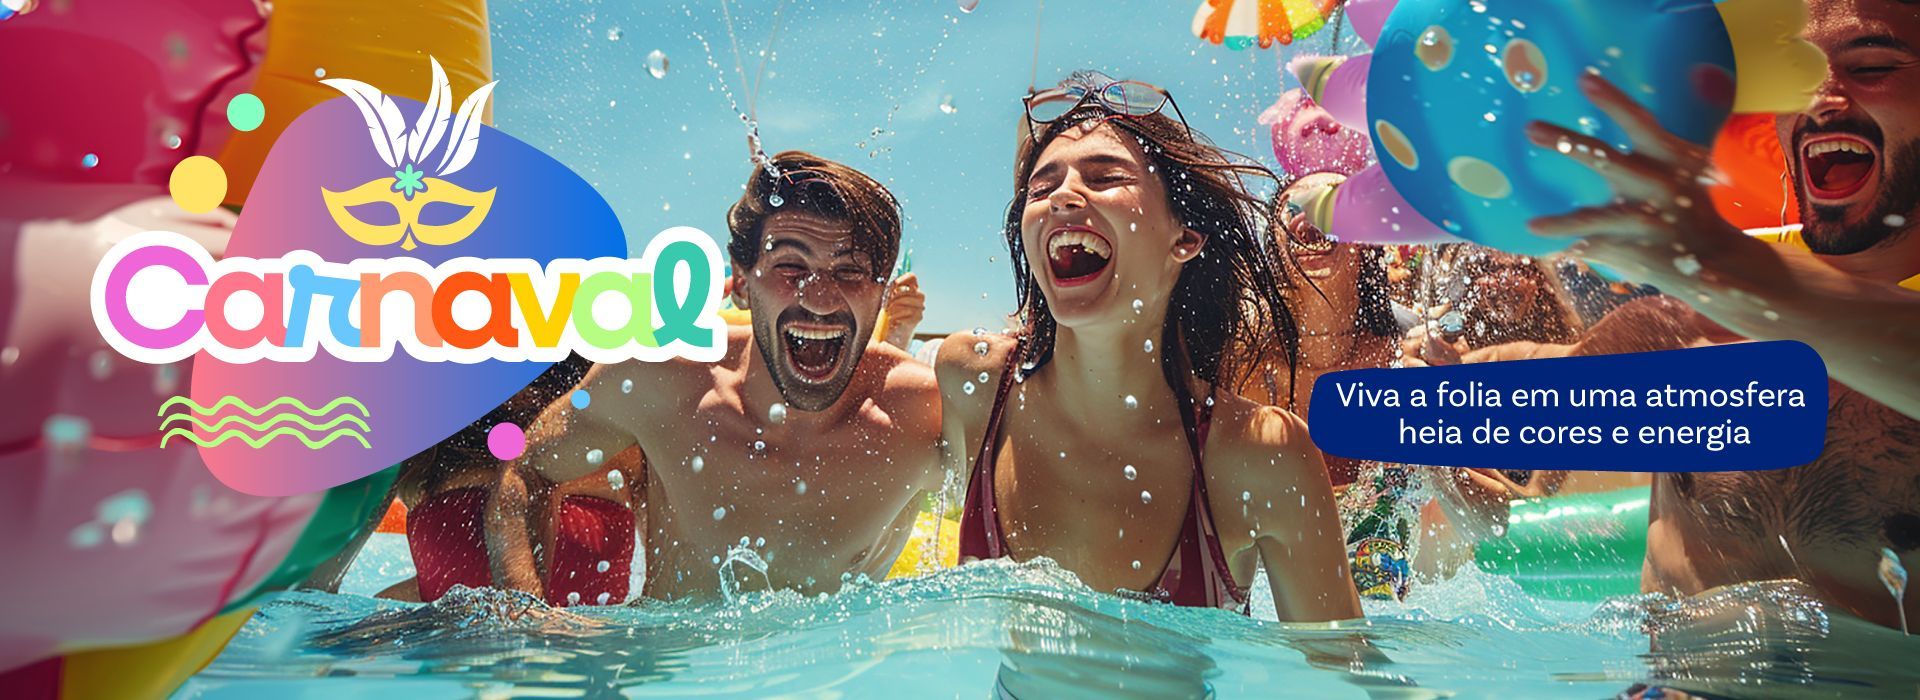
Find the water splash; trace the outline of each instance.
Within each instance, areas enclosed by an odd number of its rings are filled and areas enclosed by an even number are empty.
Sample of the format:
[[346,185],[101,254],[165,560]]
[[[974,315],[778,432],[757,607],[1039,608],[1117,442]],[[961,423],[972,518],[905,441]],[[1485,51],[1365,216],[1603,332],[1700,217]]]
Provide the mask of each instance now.
[[740,544],[730,547],[719,566],[718,571],[722,595],[729,604],[737,605],[742,602],[744,591],[741,585],[741,578],[749,576],[748,570],[760,577],[760,590],[767,590],[772,588],[768,572],[768,564],[754,549],[749,546],[747,538],[743,537]]
[[1904,606],[1904,600],[1908,579],[1907,572],[1896,554],[1888,548],[1881,548],[1880,559],[1877,566],[1877,575],[1892,597],[1896,608],[1899,612],[1900,627],[1903,634],[1910,634]]

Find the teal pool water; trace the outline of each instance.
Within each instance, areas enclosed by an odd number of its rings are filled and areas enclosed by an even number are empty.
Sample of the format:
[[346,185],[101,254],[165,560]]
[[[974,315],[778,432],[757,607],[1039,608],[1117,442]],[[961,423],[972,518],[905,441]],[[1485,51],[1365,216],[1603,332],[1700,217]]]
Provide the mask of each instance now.
[[341,594],[294,592],[266,605],[213,664],[176,693],[176,698],[355,697],[403,699],[541,697],[842,697],[989,698],[998,682],[1020,697],[1542,697],[1605,698],[1646,680],[1731,697],[1920,697],[1920,642],[1824,610],[1792,582],[1756,584],[1677,601],[1649,595],[1580,603],[1531,598],[1509,579],[1469,569],[1454,579],[1417,587],[1406,603],[1368,603],[1369,622],[1335,627],[1276,624],[1270,600],[1256,599],[1254,617],[1144,603],[1093,592],[1050,562],[984,562],[913,579],[850,583],[836,595],[808,598],[790,592],[745,594],[736,601],[553,609],[519,593],[461,590],[432,605],[394,603],[364,595],[411,571],[397,538],[384,538],[357,564]]

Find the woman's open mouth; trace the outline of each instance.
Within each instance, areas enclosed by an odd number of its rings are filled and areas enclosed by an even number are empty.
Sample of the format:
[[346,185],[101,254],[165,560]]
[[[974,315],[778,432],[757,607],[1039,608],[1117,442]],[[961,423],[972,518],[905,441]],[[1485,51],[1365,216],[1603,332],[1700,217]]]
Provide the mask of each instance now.
[[840,362],[850,329],[845,326],[793,322],[784,326],[781,333],[783,341],[786,345],[786,353],[795,375],[810,383],[822,383],[831,378]]
[[1801,155],[1806,188],[1810,199],[1820,203],[1835,204],[1840,203],[1865,189],[1877,173],[1879,154],[1871,143],[1858,137],[1843,133],[1810,139],[1802,145]]
[[1049,267],[1056,285],[1063,287],[1077,286],[1091,282],[1098,278],[1110,265],[1112,250],[1110,242],[1088,227],[1065,227],[1054,230],[1047,242]]

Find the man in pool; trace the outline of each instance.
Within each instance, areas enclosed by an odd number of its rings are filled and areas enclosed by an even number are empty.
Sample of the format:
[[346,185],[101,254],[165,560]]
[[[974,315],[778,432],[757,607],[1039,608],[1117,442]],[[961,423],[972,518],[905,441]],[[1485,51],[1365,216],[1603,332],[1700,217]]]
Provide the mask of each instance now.
[[[1649,349],[1751,339],[1793,339],[1809,343],[1826,361],[1833,381],[1826,449],[1813,464],[1763,472],[1664,474],[1655,479],[1644,588],[1686,594],[1744,581],[1794,577],[1810,583],[1829,604],[1864,619],[1898,629],[1904,619],[1920,620],[1920,596],[1894,597],[1879,575],[1885,558],[1910,570],[1920,563],[1920,420],[1920,294],[1920,185],[1920,5],[1910,0],[1811,0],[1807,38],[1828,53],[1829,73],[1807,110],[1777,119],[1805,227],[1778,246],[1750,238],[1715,214],[1700,176],[1709,171],[1706,152],[1667,133],[1626,94],[1604,81],[1585,76],[1581,89],[1633,137],[1631,154],[1557,125],[1533,124],[1528,135],[1543,148],[1578,144],[1570,156],[1588,163],[1613,182],[1621,203],[1534,221],[1535,233],[1582,237],[1576,252],[1612,266],[1695,306],[1628,330],[1616,349]],[[1632,304],[1617,313],[1647,311]]]
[[[594,472],[604,459],[637,444],[647,464],[640,479],[647,596],[664,599],[709,598],[721,594],[723,575],[750,590],[767,586],[811,593],[838,590],[844,574],[883,576],[907,542],[922,494],[941,487],[939,394],[933,372],[891,344],[870,342],[901,237],[898,205],[883,185],[844,165],[792,150],[772,158],[777,177],[756,166],[741,199],[729,210],[729,255],[740,280],[730,295],[739,307],[751,310],[751,326],[729,326],[728,355],[717,363],[680,362],[599,364],[589,370],[579,386],[591,399],[581,410],[567,396],[553,402],[528,431],[533,444],[513,466],[516,475],[561,483]],[[507,562],[508,568],[529,568],[529,562]]]

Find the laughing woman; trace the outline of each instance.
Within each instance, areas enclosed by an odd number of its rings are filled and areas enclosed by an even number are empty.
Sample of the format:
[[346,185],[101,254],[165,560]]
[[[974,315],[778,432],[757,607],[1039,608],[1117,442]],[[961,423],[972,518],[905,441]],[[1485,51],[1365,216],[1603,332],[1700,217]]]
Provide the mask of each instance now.
[[1260,166],[1236,161],[1189,130],[1164,89],[1079,72],[1059,87],[1028,98],[1029,141],[1017,158],[1015,192],[1005,226],[1020,303],[1020,330],[1012,336],[958,334],[943,345],[937,364],[951,461],[973,460],[961,536],[963,558],[1051,558],[1097,590],[1128,592],[1178,604],[1246,610],[1256,565],[1265,561],[1280,620],[1315,621],[1356,618],[1361,612],[1345,563],[1340,527],[1321,456],[1308,439],[1304,422],[1282,409],[1257,405],[1232,393],[1227,347],[1263,347],[1298,353],[1293,320],[1280,300],[1275,271],[1258,248],[1260,201],[1248,193],[1242,178],[1272,176]]

